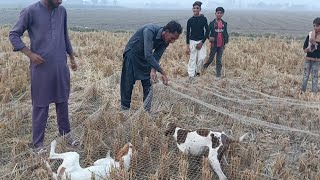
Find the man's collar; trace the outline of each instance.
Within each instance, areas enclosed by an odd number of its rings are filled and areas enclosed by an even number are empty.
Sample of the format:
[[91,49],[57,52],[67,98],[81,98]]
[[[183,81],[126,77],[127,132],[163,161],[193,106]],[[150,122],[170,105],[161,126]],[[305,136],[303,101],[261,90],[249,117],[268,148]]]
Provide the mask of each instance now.
[[39,1],[42,6],[45,7],[46,7],[46,6],[43,0],[41,0]]

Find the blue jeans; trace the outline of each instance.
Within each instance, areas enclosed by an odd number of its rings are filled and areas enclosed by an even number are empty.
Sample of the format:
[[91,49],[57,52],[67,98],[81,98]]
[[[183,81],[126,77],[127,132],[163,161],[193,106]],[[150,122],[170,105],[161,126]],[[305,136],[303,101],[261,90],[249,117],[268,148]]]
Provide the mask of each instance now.
[[206,69],[212,62],[215,56],[215,54],[217,54],[216,61],[216,77],[221,77],[222,61],[222,56],[224,49],[224,47],[216,47],[212,46],[210,52],[210,54],[208,60],[204,65],[203,68]]
[[305,92],[306,90],[309,77],[309,76],[312,70],[312,92],[317,93],[318,91],[318,76],[319,66],[320,62],[315,61],[311,61],[307,60],[306,59],[305,64],[303,79],[302,86],[302,91]]

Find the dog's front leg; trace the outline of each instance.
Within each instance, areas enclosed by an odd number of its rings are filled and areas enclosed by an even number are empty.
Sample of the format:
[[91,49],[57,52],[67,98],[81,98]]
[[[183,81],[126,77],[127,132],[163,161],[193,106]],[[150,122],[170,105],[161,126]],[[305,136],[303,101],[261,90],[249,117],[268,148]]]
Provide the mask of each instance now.
[[50,151],[49,158],[50,159],[54,159],[55,154],[56,155],[55,151],[57,143],[56,140],[53,140],[51,143]]
[[209,156],[208,157],[210,164],[212,168],[217,174],[219,178],[219,180],[227,180],[227,178],[223,172],[221,168],[221,166],[217,156],[218,154],[216,150],[214,149],[209,150],[212,151],[216,151],[214,152],[209,152]]

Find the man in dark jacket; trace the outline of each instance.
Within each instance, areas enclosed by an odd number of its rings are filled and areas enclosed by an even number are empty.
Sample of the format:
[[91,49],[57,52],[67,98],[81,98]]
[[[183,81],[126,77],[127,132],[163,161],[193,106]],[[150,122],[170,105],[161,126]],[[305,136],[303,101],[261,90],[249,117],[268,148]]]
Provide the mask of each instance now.
[[162,78],[163,84],[168,85],[168,78],[165,72],[161,67],[159,63],[162,55],[170,43],[175,42],[179,37],[182,32],[182,28],[180,24],[175,21],[170,21],[165,27],[161,27],[157,25],[153,24],[149,24],[145,25],[136,32],[130,39],[125,49],[123,56],[124,60],[122,69],[120,89],[121,93],[121,109],[126,110],[130,109],[132,90],[136,80],[141,80],[143,88],[143,100],[145,103],[146,110],[150,110],[151,101],[145,102],[145,101],[150,91],[151,85],[150,79],[156,80],[156,70],[162,74]]
[[229,37],[227,29],[227,24],[228,23],[223,20],[222,19],[222,15],[223,17],[225,11],[223,7],[220,7],[216,8],[216,14],[215,12],[216,17],[209,25],[210,34],[209,35],[209,40],[211,43],[211,47],[210,54],[208,60],[204,65],[204,69],[206,69],[212,62],[214,58],[216,53],[217,53],[216,62],[216,79],[219,80],[221,79],[222,59],[222,55],[228,41]]

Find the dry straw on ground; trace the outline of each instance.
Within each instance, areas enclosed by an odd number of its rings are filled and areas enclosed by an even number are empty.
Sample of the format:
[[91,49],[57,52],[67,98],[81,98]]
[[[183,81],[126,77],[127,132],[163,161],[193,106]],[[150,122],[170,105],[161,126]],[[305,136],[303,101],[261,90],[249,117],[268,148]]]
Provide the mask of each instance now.
[[[109,149],[113,156],[128,140],[136,147],[128,173],[122,169],[116,170],[111,173],[110,179],[217,179],[205,157],[184,156],[178,151],[172,138],[165,137],[163,132],[166,122],[175,122],[187,128],[210,128],[216,130],[222,130],[235,138],[248,131],[251,135],[242,144],[236,143],[231,146],[222,162],[223,169],[229,179],[319,179],[320,169],[319,131],[320,127],[319,109],[320,105],[320,96],[310,93],[300,94],[299,88],[302,79],[303,65],[303,53],[301,49],[302,41],[270,38],[233,38],[225,51],[223,78],[220,82],[214,79],[214,64],[201,76],[191,83],[187,83],[187,74],[186,69],[188,58],[184,53],[184,42],[183,38],[169,47],[161,61],[162,66],[167,70],[171,81],[169,88],[159,84],[154,86],[152,114],[145,113],[141,107],[142,91],[141,85],[137,82],[133,92],[132,110],[129,115],[119,112],[119,73],[121,69],[123,48],[131,34],[126,33],[92,32],[71,32],[72,41],[79,65],[79,71],[71,73],[72,83],[70,102],[70,113],[73,130],[72,134],[81,140],[81,148],[75,150],[80,154],[82,167],[90,165],[96,160],[104,157]],[[9,29],[3,27],[0,31],[0,142],[0,179],[50,179],[46,169],[41,163],[39,158],[31,155],[29,145],[31,138],[31,107],[28,66],[28,60],[19,53],[13,53],[7,37]],[[45,144],[49,145],[53,139],[58,139],[58,152],[73,150],[63,144],[57,136],[56,118],[54,108],[50,106],[49,122],[47,127]],[[60,161],[50,161],[52,168],[56,170]]]

